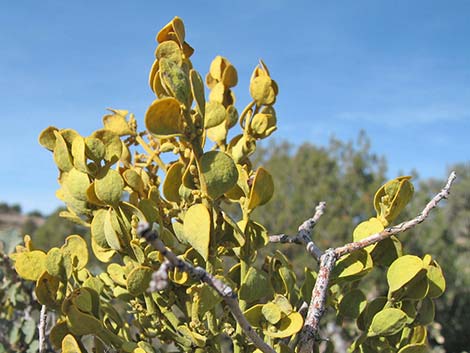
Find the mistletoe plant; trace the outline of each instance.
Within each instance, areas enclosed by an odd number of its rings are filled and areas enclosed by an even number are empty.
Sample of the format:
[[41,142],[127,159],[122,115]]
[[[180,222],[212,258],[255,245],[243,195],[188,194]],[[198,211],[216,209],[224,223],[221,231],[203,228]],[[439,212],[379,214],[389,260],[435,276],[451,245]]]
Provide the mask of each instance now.
[[[251,217],[254,210],[269,201],[274,191],[272,176],[262,167],[255,168],[250,161],[258,142],[270,136],[277,128],[274,106],[279,88],[262,60],[252,73],[249,90],[252,100],[239,114],[232,89],[237,83],[237,71],[227,58],[216,56],[204,81],[210,91],[207,96],[202,76],[193,68],[190,58],[195,50],[186,42],[183,22],[177,16],[158,33],[155,61],[150,71],[149,84],[156,96],[145,114],[145,130],[139,130],[135,116],[124,110],[112,109],[103,119],[104,127],[85,137],[71,129],[46,128],[39,137],[40,144],[52,152],[59,171],[57,195],[68,208],[60,215],[91,230],[91,250],[96,258],[108,266],[99,274],[90,268],[87,241],[77,234],[68,236],[61,247],[44,252],[35,248],[30,238],[11,255],[17,272],[23,279],[35,282],[35,294],[45,313],[56,312],[48,337],[53,348],[65,352],[111,352],[154,353],[170,349],[187,352],[308,352],[319,349],[319,323],[326,306],[337,312],[337,321],[356,319],[359,335],[349,349],[354,352],[425,352],[427,347],[426,326],[433,321],[434,299],[444,292],[445,282],[440,267],[431,256],[404,255],[401,244],[395,235],[422,221],[439,200],[447,196],[454,174],[442,192],[435,197],[419,217],[394,227],[389,226],[412,197],[413,187],[408,177],[395,178],[379,189],[375,198],[376,216],[358,225],[351,244],[322,252],[312,240],[311,233],[326,204],[320,203],[314,216],[302,224],[296,236],[272,235]],[[279,250],[259,260],[258,251],[270,242],[304,244],[313,257],[312,264],[306,264],[303,281],[299,281],[288,260]],[[374,298],[361,290],[360,280],[375,267],[387,269],[388,295]],[[227,210],[228,203],[239,207],[241,218],[236,220]],[[241,132],[228,135],[238,122]],[[43,333],[39,349],[46,351]],[[46,332],[44,319],[39,331]]]

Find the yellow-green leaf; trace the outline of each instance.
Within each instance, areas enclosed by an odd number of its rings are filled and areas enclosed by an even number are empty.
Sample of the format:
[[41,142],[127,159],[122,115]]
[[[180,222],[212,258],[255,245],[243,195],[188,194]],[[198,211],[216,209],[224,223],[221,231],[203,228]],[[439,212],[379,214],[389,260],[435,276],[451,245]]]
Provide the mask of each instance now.
[[49,335],[49,341],[51,342],[54,349],[58,350],[61,348],[62,342],[65,336],[70,333],[67,327],[67,326],[66,322],[61,319],[59,319],[55,325],[52,328]]
[[182,326],[178,326],[178,331],[185,337],[191,340],[192,344],[197,347],[204,347],[206,343],[207,337],[204,336],[196,332],[190,330],[187,326],[181,325]]
[[208,209],[202,204],[195,204],[189,208],[185,215],[183,229],[185,239],[206,261],[209,253],[209,249],[211,226],[211,218]]
[[416,319],[416,323],[417,323],[424,326],[431,324],[434,320],[435,312],[435,306],[433,301],[429,297],[425,297],[422,301],[418,311]]
[[85,267],[88,262],[88,251],[86,242],[81,236],[77,235],[71,235],[66,238],[65,243],[61,249],[63,257],[69,257],[73,267],[79,270]]
[[[380,232],[384,230],[384,226],[377,217],[373,217],[366,221],[362,222],[354,229],[353,234],[353,240],[356,242],[376,233]],[[377,243],[376,243],[365,248],[369,253],[376,247]]]
[[115,212],[113,209],[109,209],[106,214],[104,221],[104,232],[106,240],[110,248],[118,251],[122,250],[123,239],[120,239],[123,237],[121,228]]
[[61,347],[63,353],[82,353],[80,347],[75,339],[71,334],[68,334],[63,338]]
[[109,130],[120,136],[130,135],[134,134],[128,123],[126,119],[126,115],[128,114],[128,111],[124,111],[111,109],[107,109],[114,114],[108,114],[103,117],[103,122],[105,129]]
[[122,194],[124,186],[124,182],[120,174],[116,170],[112,169],[108,169],[106,173],[96,178],[94,184],[94,189],[95,193],[99,200],[109,205],[114,206],[118,204],[121,199]]
[[166,87],[171,93],[171,95],[177,99],[180,103],[185,105],[189,109],[192,97],[190,85],[188,76],[182,68],[181,68],[174,62],[164,58],[159,60],[160,74],[163,82]]
[[166,98],[158,99],[153,102],[148,109],[145,116],[145,125],[149,132],[156,136],[163,137],[168,137],[182,135],[183,133],[183,119],[181,112],[180,104],[174,97],[168,97]]
[[38,301],[40,304],[45,305],[49,307],[54,307],[56,304],[56,300],[58,288],[59,288],[60,280],[58,277],[53,276],[46,271],[44,271],[42,275],[38,278],[35,289],[35,293]]
[[404,328],[407,320],[407,315],[402,311],[398,309],[394,308],[387,308],[380,311],[373,317],[371,325],[367,333],[368,337],[379,336],[389,336],[399,332]]
[[105,129],[101,129],[94,132],[90,137],[99,139],[103,143],[105,150],[104,155],[104,159],[109,162],[113,163],[118,161],[121,157],[122,153],[122,142],[117,134],[110,130]]
[[16,254],[15,259],[15,268],[19,276],[26,280],[37,281],[38,279],[46,269],[46,261],[47,255],[43,251],[37,250],[22,252]]
[[431,298],[436,298],[442,295],[445,290],[446,286],[446,282],[441,268],[434,262],[435,265],[429,265],[427,272],[427,276],[429,283],[429,290],[427,295]]
[[140,176],[138,172],[133,169],[126,169],[122,175],[123,178],[127,185],[133,190],[139,193],[139,194],[143,194],[145,186],[141,176]]
[[58,129],[57,128],[53,126],[49,126],[40,133],[39,139],[39,143],[45,148],[51,151],[53,151],[55,146],[56,141],[56,137],[54,133],[54,131],[58,131]]
[[67,174],[63,182],[63,186],[67,189],[71,196],[78,200],[83,201],[87,201],[87,189],[90,184],[89,176],[85,173],[76,169],[77,168],[72,168]]
[[262,105],[270,105],[274,103],[276,98],[276,93],[273,87],[273,82],[269,76],[258,76],[251,81],[250,86],[250,93],[252,97],[256,102],[257,104]]
[[204,126],[206,129],[214,127],[220,124],[225,120],[226,116],[226,112],[225,108],[222,104],[218,102],[213,101],[211,102],[207,102],[205,107],[205,111]]
[[351,253],[345,256],[338,260],[335,267],[332,272],[331,277],[333,279],[342,279],[349,278],[366,274],[373,266],[372,259],[370,255],[367,251],[363,250],[359,250]]
[[264,317],[262,313],[262,309],[264,305],[265,304],[257,304],[247,309],[244,313],[244,315],[250,324],[254,327],[261,327],[264,320]]
[[238,76],[237,72],[235,68],[232,64],[228,63],[228,64],[223,71],[221,82],[227,87],[233,87],[237,85],[238,81]]
[[371,253],[373,260],[374,264],[380,265],[385,267],[389,267],[397,258],[403,255],[403,248],[401,243],[399,239],[395,236],[390,237],[385,239],[381,241],[376,245]]
[[232,188],[236,183],[238,179],[238,171],[232,158],[226,153],[218,151],[211,151],[203,154],[200,161],[202,176],[205,180],[207,187],[208,196],[214,199],[216,199]]
[[200,115],[203,116],[205,115],[205,97],[204,86],[201,75],[195,70],[191,68],[190,73],[190,81],[192,93],[194,98],[196,102],[196,107]]
[[302,329],[303,323],[303,319],[302,315],[297,312],[293,312],[285,317],[281,319],[281,320],[276,326],[277,330],[273,331],[269,330],[269,329],[264,331],[265,335],[275,338],[280,338],[291,337]]
[[94,161],[99,161],[103,159],[105,155],[106,151],[105,145],[104,145],[103,141],[98,138],[92,137],[89,137],[85,138],[85,153],[88,158]]
[[47,272],[53,276],[58,277],[62,277],[65,275],[65,271],[63,263],[62,251],[58,248],[54,247],[48,251],[46,258],[46,268]]
[[282,313],[279,307],[275,304],[271,302],[266,303],[268,304],[263,305],[262,309],[262,313],[266,320],[273,325],[277,323],[281,320],[282,314]]
[[381,219],[386,223],[392,222],[404,208],[411,199],[414,192],[414,187],[410,181],[411,177],[409,176],[402,176],[389,181],[378,190],[374,198],[374,206],[378,216]]
[[92,250],[96,258],[100,261],[106,263],[110,261],[112,257],[117,253],[114,249],[104,248],[97,244],[95,240],[92,237],[91,242],[91,244]]
[[66,142],[62,136],[58,131],[53,131],[56,138],[55,145],[53,153],[54,160],[60,170],[66,172],[70,171],[73,167],[73,164],[70,152],[66,143]]
[[178,162],[171,165],[167,172],[163,185],[163,194],[168,201],[176,202],[180,201],[179,189],[182,183],[183,171],[184,163]]
[[250,193],[248,204],[248,209],[253,209],[268,202],[272,197],[274,193],[274,183],[271,175],[263,168],[261,167],[257,169],[255,174],[252,187]]
[[127,288],[130,293],[135,296],[139,295],[145,292],[149,285],[153,272],[152,268],[145,266],[138,266],[132,270],[129,274],[127,278]]
[[95,212],[93,219],[91,223],[91,236],[92,238],[100,247],[105,248],[109,248],[109,246],[107,242],[104,230],[104,224],[106,215],[108,211],[105,209],[99,209],[99,210]]
[[425,271],[423,267],[423,261],[419,257],[412,255],[405,255],[400,257],[393,262],[389,268],[387,274],[387,279],[389,287],[389,291],[392,293],[398,290],[404,286],[413,279],[418,276],[421,272]]
[[275,114],[261,113],[257,113],[253,118],[250,123],[250,127],[253,135],[256,138],[265,138],[272,134],[277,128],[276,125],[276,118]]
[[176,42],[172,41],[167,41],[160,43],[157,47],[155,54],[156,58],[160,60],[163,59],[161,58],[167,59],[175,63],[179,66],[181,66],[183,61],[182,60],[182,52],[179,46]]
[[80,310],[73,304],[68,306],[67,310],[64,312],[67,317],[67,324],[69,329],[73,334],[78,335],[82,335],[95,334],[101,331],[103,327],[101,322],[93,316]]

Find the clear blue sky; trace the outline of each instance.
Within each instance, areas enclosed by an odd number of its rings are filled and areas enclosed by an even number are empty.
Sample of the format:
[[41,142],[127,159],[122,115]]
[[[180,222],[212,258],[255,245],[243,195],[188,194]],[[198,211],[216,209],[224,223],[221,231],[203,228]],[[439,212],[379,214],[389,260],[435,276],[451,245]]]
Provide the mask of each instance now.
[[147,78],[155,47],[154,36],[159,29],[177,14],[185,20],[188,40],[196,49],[192,62],[204,75],[212,58],[218,54],[228,57],[237,68],[241,79],[236,92],[240,106],[248,102],[248,79],[259,57],[263,58],[281,87],[277,105],[279,128],[275,135],[295,142],[306,141],[317,144],[326,144],[332,134],[343,140],[355,139],[360,129],[365,129],[372,140],[372,150],[387,157],[390,176],[415,168],[422,177],[444,177],[448,166],[456,162],[468,162],[470,149],[470,0],[440,1],[295,1],[291,0],[233,1],[28,1],[0,1],[0,107],[2,135],[0,142],[1,171],[0,176],[0,201],[19,202],[25,210],[39,209],[48,213],[61,203],[55,198],[57,172],[50,153],[39,146],[37,140],[38,133],[49,125],[74,128],[84,136],[99,127],[106,107],[132,110],[140,120],[153,97],[147,85]]

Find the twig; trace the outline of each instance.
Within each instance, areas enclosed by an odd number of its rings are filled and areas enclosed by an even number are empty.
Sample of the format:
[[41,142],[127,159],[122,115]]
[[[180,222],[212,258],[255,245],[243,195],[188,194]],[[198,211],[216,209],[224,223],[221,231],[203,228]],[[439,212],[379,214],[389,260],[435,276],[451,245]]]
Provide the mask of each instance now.
[[364,248],[370,245],[374,244],[391,236],[405,231],[423,222],[428,216],[431,210],[436,207],[439,202],[443,199],[445,199],[449,196],[449,192],[452,185],[456,178],[456,174],[453,170],[449,176],[445,187],[437,194],[432,198],[420,214],[416,217],[414,219],[403,222],[395,226],[387,228],[380,232],[369,236],[359,241],[350,243],[335,249],[335,253],[338,258],[353,251]]
[[[152,230],[148,223],[142,222],[138,225],[137,233],[142,237],[165,257],[171,265],[177,268],[181,271],[187,272],[192,278],[197,279],[211,286],[220,295],[231,311],[233,316],[240,325],[245,333],[251,340],[255,346],[265,353],[275,353],[274,349],[264,342],[249,323],[243,314],[240,308],[236,293],[227,285],[223,282],[207,272],[201,267],[195,267],[177,257],[171,250],[167,249],[162,241],[158,239],[158,234]],[[160,287],[164,285],[157,283],[155,287]]]
[[47,316],[47,307],[44,305],[42,305],[40,313],[40,319],[38,327],[39,333],[39,353],[45,353],[47,348],[46,341],[46,336]]
[[317,338],[320,320],[325,310],[326,295],[328,287],[329,278],[333,269],[337,259],[344,255],[376,243],[391,236],[405,231],[424,221],[428,216],[431,210],[436,207],[441,200],[447,198],[451,187],[456,178],[456,173],[452,171],[445,186],[439,193],[435,195],[418,216],[411,220],[402,223],[379,232],[357,242],[350,243],[343,246],[328,250],[321,257],[321,263],[317,280],[312,292],[312,298],[304,325],[300,334],[299,349],[299,353],[310,353]]
[[315,226],[319,219],[323,214],[326,206],[326,202],[320,202],[315,209],[315,214],[310,218],[305,221],[299,226],[297,235],[292,237],[285,234],[273,235],[269,236],[269,241],[273,243],[287,243],[304,244],[308,252],[319,262],[323,252],[316,245],[311,238],[311,234]]

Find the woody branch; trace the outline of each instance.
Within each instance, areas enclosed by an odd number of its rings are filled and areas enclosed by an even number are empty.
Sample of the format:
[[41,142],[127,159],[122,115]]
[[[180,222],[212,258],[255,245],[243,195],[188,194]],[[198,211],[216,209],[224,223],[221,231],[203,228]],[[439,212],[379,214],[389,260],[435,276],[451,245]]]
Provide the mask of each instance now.
[[349,243],[343,246],[328,250],[321,256],[320,267],[317,280],[312,292],[312,298],[302,330],[300,334],[299,349],[299,353],[307,353],[311,352],[318,334],[319,326],[321,318],[325,310],[326,296],[330,276],[337,260],[341,257],[354,251],[361,249],[397,234],[401,233],[423,222],[440,201],[449,197],[451,187],[456,178],[456,173],[452,171],[443,189],[431,199],[420,214],[412,219],[391,227],[387,228],[380,232],[376,233],[356,242]]

